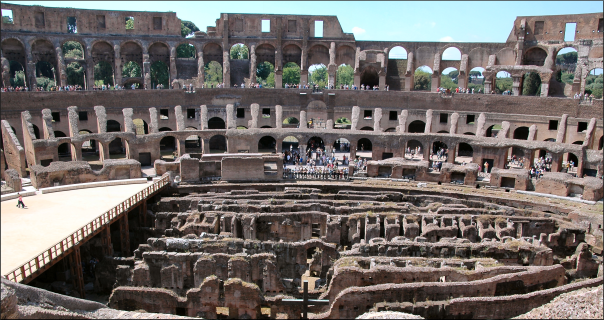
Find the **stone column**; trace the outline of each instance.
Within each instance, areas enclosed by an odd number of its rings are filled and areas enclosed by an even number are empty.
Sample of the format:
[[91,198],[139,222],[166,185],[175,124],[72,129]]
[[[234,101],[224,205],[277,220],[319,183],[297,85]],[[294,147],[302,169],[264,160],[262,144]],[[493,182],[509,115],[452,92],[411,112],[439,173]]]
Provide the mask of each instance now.
[[304,45],[301,51],[301,56],[300,67],[301,71],[300,80],[300,84],[304,85],[308,84],[308,74],[307,55],[307,47],[305,46]]
[[94,62],[91,57],[91,59],[86,59],[86,74],[85,72],[86,80],[85,89],[87,90],[91,90],[95,84],[94,71]]
[[[440,81],[441,79],[440,74],[441,70],[440,69],[441,57],[440,53],[436,53],[434,57],[433,72],[431,82],[431,92],[437,92],[438,87],[440,87]],[[461,77],[461,72],[460,75]]]
[[52,124],[52,111],[49,109],[43,109],[42,111],[43,133],[43,139],[54,139],[55,137],[54,130]]
[[510,126],[510,122],[506,121],[502,121],[502,128],[499,132],[497,136],[498,139],[507,139],[508,133],[509,135]]
[[209,138],[206,138],[202,139],[202,142],[203,154],[209,154],[210,152],[210,140]]
[[562,168],[561,163],[563,154],[561,153],[550,153],[552,157],[551,170],[551,172],[560,172]]
[[226,105],[227,121],[227,129],[236,129],[236,118],[235,109],[233,104],[228,104]]
[[251,115],[252,119],[251,119],[249,124],[248,125],[249,129],[254,129],[258,128],[258,122],[259,108],[259,104],[256,103],[252,103],[250,107],[251,111]]
[[67,84],[66,66],[62,50],[60,46],[60,45],[55,48],[55,50],[57,58],[57,71],[58,75],[59,75],[57,80],[58,80],[56,85],[59,86],[66,86]]
[[326,121],[326,125],[325,127],[330,130],[334,128],[334,123],[333,119],[329,119]]
[[[136,127],[134,123],[132,118],[133,116],[133,109],[131,108],[124,108],[122,110],[124,118],[124,131],[127,132],[135,133],[136,135]],[[131,147],[129,142],[125,139],[123,139],[124,145],[124,147],[126,151],[126,155],[128,159],[132,159],[133,157]],[[138,158],[137,154],[134,158]]]
[[122,68],[120,50],[120,45],[115,43],[114,48],[114,86],[117,85],[122,85]]
[[547,74],[549,75],[543,75],[541,85],[541,91],[540,95],[541,97],[545,97],[549,96],[549,85],[551,78],[551,74]]
[[223,51],[223,81],[225,85],[225,88],[230,88],[230,55],[229,51],[224,50],[226,51]]
[[282,143],[283,145],[283,139],[276,139],[276,153],[278,154],[283,152],[282,147],[283,147]]
[[148,54],[146,49],[144,49],[143,54],[143,71],[142,69],[144,80],[144,85],[145,85],[147,89],[152,89],[152,86],[150,72],[150,68],[151,62],[150,64],[149,54]]
[[207,130],[208,128],[208,113],[207,106],[205,105],[201,105],[200,108],[200,130]]
[[307,85],[308,83],[308,73],[309,73],[307,69],[301,69],[300,74],[300,84],[303,85]]
[[35,74],[36,68],[34,59],[31,52],[31,44],[30,46],[27,42],[25,46],[26,58],[26,64],[25,68],[26,76],[26,86],[28,86],[30,91],[34,91],[37,86],[36,78]]
[[[175,106],[176,127],[176,131],[185,131],[185,125],[184,118],[181,105]],[[177,141],[177,150],[178,156],[182,156],[185,152],[185,144],[186,138],[184,139],[176,139]]]
[[282,129],[283,119],[282,120],[283,116],[282,106],[280,105],[276,105],[275,108],[275,119],[276,123],[275,127],[278,129]]
[[[70,137],[75,137],[79,136],[79,121],[78,106],[71,106],[67,108],[68,110],[69,132]],[[70,146],[72,161],[79,161],[82,157],[81,153],[81,149],[76,148],[73,144],[69,143]]]
[[486,134],[486,129],[484,128],[486,121],[486,117],[484,113],[480,113],[480,114],[478,118],[477,123],[476,136],[479,137],[484,137]]
[[[279,89],[283,88],[282,77],[283,72],[282,53],[281,47],[282,46],[278,45],[275,51],[275,83],[275,88]],[[278,35],[278,37],[277,42],[280,43],[280,39]]]
[[[257,57],[255,52],[256,46],[257,45],[252,45],[251,44],[249,53],[250,61],[250,68],[249,72],[250,76],[250,84],[255,82],[256,82],[257,62]],[[246,88],[249,85],[249,84],[246,84]]]
[[433,142],[431,140],[428,146],[423,146],[422,153],[423,151],[423,160],[428,161],[430,160],[430,153],[432,149]]
[[415,69],[413,69],[414,61],[414,56],[413,52],[408,52],[407,57],[407,67],[405,75],[405,91],[413,91],[414,89],[414,73]]
[[529,127],[529,134],[527,140],[530,141],[534,141],[537,131],[537,126],[534,124]]
[[177,77],[177,73],[176,60],[177,56],[176,51],[176,47],[172,47],[170,50],[170,61],[169,70],[170,78],[168,83],[170,87],[172,85],[172,81],[176,79]]
[[327,66],[328,70],[328,88],[329,88],[333,85],[335,88],[336,82],[336,77],[337,67],[335,62],[336,56],[336,46],[335,42],[331,42],[329,51],[330,59],[329,65]]
[[468,55],[464,53],[461,57],[459,73],[458,78],[458,86],[463,88],[467,88],[468,84],[468,77],[469,73],[468,68]]
[[587,146],[588,148],[590,144],[593,137],[593,135],[596,125],[596,118],[591,118],[587,128],[584,141],[582,145],[583,146]]
[[382,108],[378,108],[374,109],[374,132],[381,132],[383,131],[381,127],[382,112]]
[[408,110],[403,110],[402,109],[401,114],[399,117],[399,126],[397,127],[397,131],[400,133],[405,133],[407,129],[407,122],[408,114]]
[[153,134],[159,132],[158,116],[157,109],[154,107],[150,108],[149,107],[150,118],[149,129],[149,133]]
[[355,159],[356,158],[356,154],[358,141],[354,140],[356,141],[349,141],[350,143],[350,148],[349,161],[351,161]]
[[105,106],[94,106],[94,108],[97,120],[97,132],[100,133],[106,133],[107,127],[107,122],[106,111],[104,107]]
[[306,129],[308,128],[307,117],[306,111],[300,111],[299,129]]
[[457,144],[453,144],[452,146],[449,146],[448,150],[448,154],[447,163],[454,164],[456,155]]
[[378,74],[379,78],[379,90],[383,91],[385,90],[386,82],[386,73],[385,68],[382,68]]
[[355,61],[354,72],[354,84],[357,88],[357,90],[360,90],[361,82],[360,75],[361,77],[360,66],[360,57],[361,49],[360,47],[356,47]]
[[433,114],[433,110],[432,109],[428,109],[426,112],[426,117],[425,132],[423,133],[431,133],[432,119]]
[[352,131],[356,131],[358,126],[358,123],[360,115],[360,107],[358,106],[353,106],[352,111],[351,120],[352,124],[351,125],[351,129]]
[[283,71],[281,70],[276,70],[275,73],[274,78],[275,76],[275,88],[278,89],[283,88],[282,77]]
[[[454,135],[458,132],[457,131],[458,124],[459,114],[456,112],[451,115],[451,122],[449,134]],[[449,153],[450,155],[450,152]]]
[[517,76],[512,76],[513,82],[512,91],[514,96],[518,96],[521,95],[522,85],[523,75],[519,76],[515,75]]
[[566,130],[568,114],[563,114],[559,123],[558,128],[557,136],[556,138],[556,142],[560,143],[564,143],[565,139]]
[[197,82],[196,87],[200,89],[203,85],[205,81],[205,66],[204,62],[203,51],[202,50],[198,50],[197,55],[197,62],[198,66],[197,77]]

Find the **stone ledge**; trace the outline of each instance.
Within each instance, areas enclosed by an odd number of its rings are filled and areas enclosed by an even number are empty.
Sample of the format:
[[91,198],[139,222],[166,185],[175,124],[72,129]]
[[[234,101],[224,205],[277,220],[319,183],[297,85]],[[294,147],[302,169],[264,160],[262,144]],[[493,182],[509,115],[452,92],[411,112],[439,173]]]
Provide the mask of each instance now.
[[141,178],[137,179],[115,180],[96,182],[78,184],[74,184],[54,187],[44,188],[38,190],[43,194],[80,189],[101,187],[121,185],[146,183],[149,181],[145,178]]
[[5,201],[9,200],[16,199],[18,198],[18,194],[21,194],[22,198],[23,197],[33,196],[36,195],[36,191],[24,191],[26,192],[21,192],[17,193],[17,192],[4,195],[1,196],[1,200],[0,201]]

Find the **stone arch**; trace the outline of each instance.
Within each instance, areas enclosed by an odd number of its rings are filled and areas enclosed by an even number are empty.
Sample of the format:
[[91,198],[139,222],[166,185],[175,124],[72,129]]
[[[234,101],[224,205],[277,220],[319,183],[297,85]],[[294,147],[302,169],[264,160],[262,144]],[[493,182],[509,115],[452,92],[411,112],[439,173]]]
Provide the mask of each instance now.
[[142,66],[143,60],[143,48],[141,44],[136,41],[131,40],[127,40],[120,45],[120,57],[123,65],[125,66],[128,62],[132,61],[136,63],[140,66]]
[[162,41],[156,41],[151,43],[148,48],[149,60],[151,64],[157,61],[161,61],[169,65],[170,63],[170,46],[166,43]]
[[210,153],[226,153],[227,151],[227,138],[223,135],[215,135],[211,137],[209,141],[209,145]]
[[408,131],[410,133],[424,133],[425,129],[425,122],[420,120],[415,120],[409,124]]
[[336,152],[346,153],[350,152],[350,145],[351,147],[350,141],[346,138],[344,138],[340,137],[335,140],[333,144],[333,151]]
[[32,62],[36,63],[42,61],[48,62],[52,64],[56,67],[56,52],[54,46],[51,41],[43,38],[38,38],[33,40],[31,46]]
[[463,142],[460,142],[457,148],[457,156],[462,157],[473,157],[473,149],[471,145],[467,143]]
[[58,83],[57,79],[57,75],[58,69],[57,71],[56,65],[50,62],[44,60],[36,62],[35,67],[36,87],[40,83],[37,79],[48,79],[48,81],[45,80],[41,83],[45,83],[41,86],[46,90],[49,90],[51,86],[56,86]]
[[2,40],[1,45],[2,54],[6,59],[16,61],[20,63],[24,67],[26,67],[26,56],[25,45],[20,39],[11,37]]
[[[574,153],[572,152],[568,152],[563,155],[563,164],[561,167],[562,171],[569,173],[574,173],[578,174],[577,169],[579,161],[579,157]],[[572,166],[567,172],[566,165],[566,164],[571,162],[572,160]]]
[[322,44],[314,44],[308,51],[308,64],[311,65],[320,64],[324,64],[325,66],[329,65],[330,59],[329,51],[329,47],[326,46]]
[[383,131],[386,132],[396,132],[396,128],[392,127],[390,128],[389,128]]
[[273,136],[267,135],[269,136],[264,136],[259,139],[258,142],[258,152],[261,153],[276,153],[276,140]]
[[113,65],[115,58],[115,53],[114,46],[110,43],[104,40],[97,40],[92,43],[91,48],[91,56],[95,64],[100,61],[105,61]]
[[450,132],[445,130],[441,130],[436,133],[443,133],[447,134]]
[[536,46],[526,50],[523,56],[523,65],[528,65],[543,66],[545,61],[547,57],[547,50],[541,47],[537,46]]
[[[288,43],[283,45],[282,50],[282,62],[284,65],[289,62],[293,62],[299,65],[302,63],[301,59],[302,55],[302,51],[299,45],[294,43]],[[309,66],[304,66],[307,67]]]
[[455,45],[451,44],[449,44],[442,47],[439,51],[439,55],[440,53],[441,60],[452,61],[457,61],[461,60],[461,55],[462,57],[463,53],[461,49]]
[[515,129],[513,135],[513,139],[520,140],[527,140],[528,138],[529,132],[529,128],[525,126],[522,126]]
[[365,126],[363,127],[359,130],[366,131],[372,131],[374,130],[373,127],[369,126]]
[[437,153],[442,149],[447,150],[448,148],[447,144],[441,141],[434,141],[431,146],[431,156],[432,160],[435,160],[442,161],[443,158],[438,159],[437,157]]
[[410,52],[409,49],[404,46],[404,44],[396,43],[391,45],[388,49],[388,59],[400,59],[404,60],[408,59],[408,53]]
[[[196,153],[200,154],[204,152],[203,151],[200,135],[199,137],[197,134],[188,135],[185,140],[185,153]],[[187,131],[196,131],[197,129],[198,128],[192,127],[188,127],[184,130]]]
[[222,118],[218,117],[213,117],[208,120],[208,129],[212,130],[213,129],[226,129],[226,123]]
[[223,62],[223,57],[222,46],[219,44],[212,42],[208,42],[203,48],[204,61],[206,64],[213,61],[217,62],[220,64],[224,63]]
[[472,69],[478,67],[484,68],[485,70],[488,65],[488,61],[490,53],[486,48],[478,47],[480,48],[474,48],[469,51],[468,56],[468,69]]
[[[159,144],[161,156],[163,159],[163,156],[168,156],[168,158],[173,155],[177,148],[176,142],[177,142],[175,137],[171,135],[166,135],[160,140]],[[168,128],[163,128],[165,132],[166,131],[168,131],[164,129],[170,129]],[[162,129],[160,129],[160,132],[162,132]]]
[[274,67],[275,63],[275,47],[271,44],[267,43],[263,43],[263,44],[258,45],[255,50],[257,64],[259,64],[265,62],[270,62]]
[[136,128],[136,135],[144,135],[149,133],[149,130],[148,125],[143,119],[137,118],[138,119],[133,119],[133,122]]
[[354,66],[355,63],[356,49],[349,45],[345,44],[339,46],[336,50],[336,60],[335,58],[336,65],[341,66],[339,65],[345,64],[349,65]]
[[292,151],[297,151],[299,148],[299,139],[294,136],[288,136],[284,138],[283,137],[282,146],[282,150],[285,151],[291,150]]
[[[420,158],[419,159],[423,158],[423,144],[419,141],[414,139],[412,140],[407,141],[405,151],[405,157],[411,159],[416,158]],[[416,152],[418,147],[419,147],[419,153]]]
[[441,82],[440,86],[444,88],[449,89],[455,90],[459,85],[459,77],[462,76],[457,68],[453,67],[447,67],[441,71]]
[[299,119],[295,117],[291,116],[284,119],[282,124],[285,125],[291,125],[295,127],[297,127],[299,124]]
[[85,140],[82,144],[81,148],[82,154],[82,159],[83,161],[92,162],[100,161],[100,155],[99,150],[100,150],[98,141],[93,139],[88,139],[90,140]]
[[361,85],[370,86],[371,89],[374,86],[379,86],[379,71],[374,67],[370,65],[364,68],[361,72]]
[[319,148],[323,149],[324,147],[324,143],[322,138],[315,136],[314,136],[310,138],[307,143],[307,150],[313,150],[313,151]]
[[57,149],[58,153],[59,161],[70,161],[72,160],[71,155],[71,148],[72,144],[70,142],[66,141],[64,142],[59,144]]
[[372,151],[373,149],[373,144],[371,140],[367,138],[362,138],[357,141],[357,151]]
[[486,137],[493,137],[493,130],[495,126],[496,125],[492,125],[488,127],[485,134]]
[[126,159],[128,158],[127,153],[127,151],[124,144],[123,143],[122,138],[118,137],[115,137],[109,144],[109,157],[107,158],[114,159]]

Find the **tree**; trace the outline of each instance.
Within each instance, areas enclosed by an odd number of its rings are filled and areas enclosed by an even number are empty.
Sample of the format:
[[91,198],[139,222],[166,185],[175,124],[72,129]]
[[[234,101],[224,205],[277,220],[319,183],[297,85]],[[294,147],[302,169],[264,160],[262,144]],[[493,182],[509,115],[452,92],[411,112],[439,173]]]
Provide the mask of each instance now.
[[150,68],[152,87],[155,88],[158,84],[162,84],[165,88],[169,88],[169,73],[167,65],[163,62],[157,61],[152,64]]
[[321,65],[321,66],[315,69],[310,75],[311,80],[310,82],[318,85],[322,88],[327,86],[328,79],[328,75],[327,68],[323,65]]
[[262,63],[257,65],[256,75],[258,84],[259,82],[264,87],[269,87],[274,88],[274,66],[269,62],[266,61]]
[[246,46],[242,44],[236,44],[231,48],[230,53],[230,58],[234,60],[237,59],[248,59],[249,53],[247,46]]
[[453,81],[449,75],[441,75],[441,87],[449,89],[453,89],[457,87],[458,86],[456,82]]
[[108,85],[114,85],[113,80],[113,71],[111,65],[105,61],[101,61],[95,65],[93,71],[94,69],[94,75],[95,83],[96,85],[96,81],[102,81],[101,85],[105,84]]
[[522,94],[523,95],[538,96],[540,95],[541,79],[537,73],[533,72],[528,72],[530,73],[525,74],[524,79]]
[[137,63],[133,61],[128,61],[124,66],[122,70],[122,75],[124,78],[133,77],[141,77],[142,75],[141,69],[140,67]]
[[80,64],[76,62],[71,62],[73,63],[68,64],[66,68],[67,80],[67,84],[70,85],[79,85],[83,87],[84,87],[84,69]]
[[124,27],[128,30],[133,30],[134,28],[134,18],[132,17],[126,17],[125,19],[125,23],[126,27]]
[[195,31],[200,31],[200,30],[193,22],[189,21],[181,20],[181,33],[182,37],[185,37],[193,35]]
[[421,70],[416,70],[414,80],[414,90],[431,90],[431,73],[425,72]]
[[449,71],[448,75],[455,84],[459,83],[458,82],[459,71],[458,70],[454,70],[450,72]]
[[477,78],[483,75],[482,74],[480,71],[470,71],[469,74],[469,78]]
[[336,85],[338,86],[343,85],[347,85],[352,86],[354,81],[354,69],[349,65],[340,65],[337,70],[336,75]]
[[13,22],[12,18],[8,16],[2,16],[2,21],[3,23],[12,24]]
[[82,47],[80,43],[75,41],[68,41],[63,44],[63,45],[62,49],[64,57],[67,58],[83,59],[84,58],[83,51]]
[[568,52],[564,54],[559,54],[556,58],[556,64],[559,65],[565,65],[576,64],[578,60],[578,53],[575,51],[571,52]]
[[215,86],[223,81],[222,67],[221,64],[215,61],[211,61],[204,67],[205,79],[205,86],[209,88],[211,84]]
[[511,77],[506,77],[508,78],[496,78],[496,87],[495,89],[496,93],[500,94],[506,91],[511,90],[512,90],[513,81]]
[[587,76],[586,81],[585,92],[593,95],[597,99],[602,99],[603,93],[603,86],[604,82],[603,75],[601,74],[597,76],[591,74]]
[[195,56],[195,51],[196,51],[194,46],[189,44],[182,44],[177,47],[176,52],[177,50],[177,58],[194,58]]
[[300,67],[296,64],[292,62],[286,63],[283,69],[283,83],[295,84],[299,84],[300,82]]

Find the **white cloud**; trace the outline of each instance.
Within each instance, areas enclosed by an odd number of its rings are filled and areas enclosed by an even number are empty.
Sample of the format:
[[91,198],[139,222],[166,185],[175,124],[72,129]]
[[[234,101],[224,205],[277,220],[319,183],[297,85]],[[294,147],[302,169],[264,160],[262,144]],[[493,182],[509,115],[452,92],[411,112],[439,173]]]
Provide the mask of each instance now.
[[440,42],[450,42],[454,41],[452,37],[450,36],[446,36],[442,38],[440,38]]
[[359,27],[353,27],[352,30],[353,33],[356,34],[362,34],[366,32],[366,30]]

